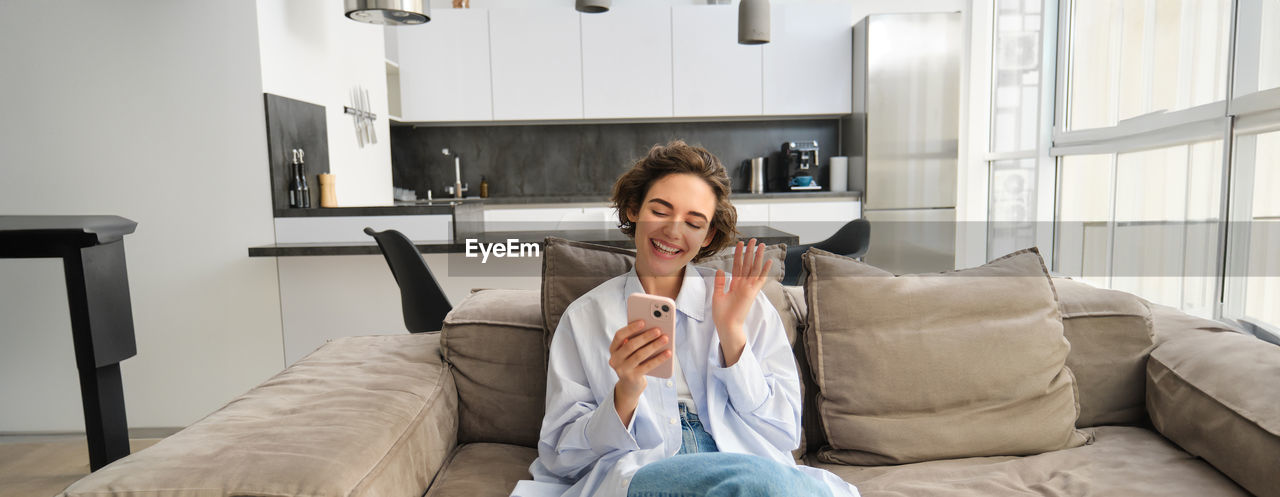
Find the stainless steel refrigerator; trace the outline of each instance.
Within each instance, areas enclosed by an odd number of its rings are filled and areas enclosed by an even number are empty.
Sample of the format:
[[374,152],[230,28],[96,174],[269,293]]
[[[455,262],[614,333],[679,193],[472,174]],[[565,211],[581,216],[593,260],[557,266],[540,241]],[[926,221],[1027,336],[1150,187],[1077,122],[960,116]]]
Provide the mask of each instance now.
[[854,25],[853,60],[853,114],[843,122],[844,142],[851,156],[850,188],[864,192],[863,214],[871,223],[871,246],[864,260],[871,264],[899,274],[954,269],[959,113],[963,26],[961,13],[873,14]]

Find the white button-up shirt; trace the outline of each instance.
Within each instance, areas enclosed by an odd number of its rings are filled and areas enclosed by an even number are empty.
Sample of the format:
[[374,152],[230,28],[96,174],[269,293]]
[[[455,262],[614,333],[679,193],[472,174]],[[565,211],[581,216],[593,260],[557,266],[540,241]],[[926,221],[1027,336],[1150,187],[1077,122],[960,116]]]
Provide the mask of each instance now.
[[[668,380],[650,377],[628,428],[621,420],[613,403],[613,388],[619,378],[608,364],[610,345],[616,331],[627,324],[626,299],[631,293],[644,293],[634,269],[595,288],[572,303],[563,314],[551,344],[545,410],[536,459],[530,468],[535,481],[521,481],[513,496],[625,496],[631,478],[640,467],[676,454],[682,445],[676,390]],[[721,452],[753,454],[790,466],[796,466],[790,452],[800,444],[802,399],[797,369],[780,317],[763,295],[758,294],[744,324],[748,345],[735,365],[723,368],[720,342],[711,314],[714,270],[688,265],[676,303],[674,350],[703,424]],[[797,466],[803,473],[825,482],[835,496],[858,496],[857,490],[833,474],[813,467]]]

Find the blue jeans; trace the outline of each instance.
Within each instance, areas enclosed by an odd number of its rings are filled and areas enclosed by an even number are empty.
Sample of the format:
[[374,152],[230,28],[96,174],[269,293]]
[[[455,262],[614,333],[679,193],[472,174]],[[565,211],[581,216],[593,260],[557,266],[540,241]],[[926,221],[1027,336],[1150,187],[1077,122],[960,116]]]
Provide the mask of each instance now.
[[677,454],[709,453],[718,452],[718,448],[712,436],[705,431],[697,415],[688,411],[684,403],[678,404],[681,418],[682,434],[682,446]]
[[712,437],[705,431],[696,414],[690,413],[681,404],[680,411],[682,422],[682,446],[677,455],[646,465],[636,472],[628,488],[628,497],[752,497],[831,496],[830,492],[822,483],[807,476],[796,469],[759,456],[719,452]]

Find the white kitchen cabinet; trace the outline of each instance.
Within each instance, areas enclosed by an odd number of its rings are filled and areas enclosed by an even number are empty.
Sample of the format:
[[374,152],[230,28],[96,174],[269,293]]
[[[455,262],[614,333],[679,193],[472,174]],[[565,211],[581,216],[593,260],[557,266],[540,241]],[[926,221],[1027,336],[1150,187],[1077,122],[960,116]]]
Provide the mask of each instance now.
[[585,118],[616,118],[669,117],[673,116],[671,7],[628,4],[618,4],[605,15],[581,15],[582,37],[583,105]]
[[491,45],[493,120],[583,119],[581,34],[579,24],[579,13],[571,9],[504,8],[489,11],[489,40]]
[[764,203],[757,203],[738,201],[734,202],[737,213],[737,224],[740,226],[769,226],[769,205]]
[[[672,7],[673,85],[674,115],[678,117],[733,116],[761,115],[763,111],[762,100],[762,52],[760,46],[738,45],[737,40],[737,5],[681,5]],[[770,69],[798,72],[800,68],[787,65]]]
[[439,9],[432,14],[432,22],[420,26],[389,28],[396,30],[399,64],[401,119],[408,122],[431,121],[487,121],[493,119],[489,48],[489,12],[485,10],[453,9]]
[[800,200],[774,200],[769,203],[769,225],[777,229],[798,235],[800,244],[816,243],[833,235],[838,229],[851,220],[859,218],[861,214],[860,202],[855,199],[843,200],[814,201]]
[[763,113],[767,115],[844,114],[851,113],[852,79],[852,6],[843,2],[797,3],[775,6],[772,11],[771,42],[763,46]]

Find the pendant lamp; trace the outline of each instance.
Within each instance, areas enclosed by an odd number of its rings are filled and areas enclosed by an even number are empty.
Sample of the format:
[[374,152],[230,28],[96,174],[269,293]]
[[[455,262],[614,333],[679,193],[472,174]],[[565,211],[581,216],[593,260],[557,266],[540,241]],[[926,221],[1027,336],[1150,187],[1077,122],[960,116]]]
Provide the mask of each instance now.
[[611,6],[611,0],[575,0],[575,9],[580,12],[585,13],[603,13],[608,11]]
[[422,24],[430,21],[429,6],[425,0],[344,0],[344,7],[345,15],[355,21],[375,24],[396,26]]
[[738,30],[738,44],[753,45],[768,43],[770,39],[770,5],[768,0],[741,0],[739,7]]

